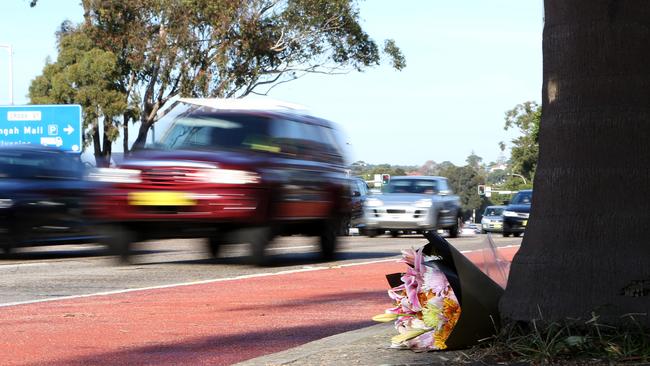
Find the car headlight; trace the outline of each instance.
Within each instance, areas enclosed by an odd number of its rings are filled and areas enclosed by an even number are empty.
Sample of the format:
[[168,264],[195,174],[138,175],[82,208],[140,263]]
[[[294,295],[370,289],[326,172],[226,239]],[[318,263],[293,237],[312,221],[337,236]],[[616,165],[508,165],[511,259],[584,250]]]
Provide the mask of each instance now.
[[259,183],[260,177],[257,173],[248,171],[228,169],[217,169],[207,169],[199,173],[204,180],[209,183],[222,184],[248,184]]
[[368,207],[378,207],[383,205],[383,203],[381,200],[374,198],[370,198],[366,200],[365,205]]
[[9,208],[13,206],[13,202],[14,203],[12,199],[0,199],[0,209]]
[[433,202],[431,199],[422,199],[420,200],[419,200],[413,204],[417,207],[422,208],[427,208],[432,206]]
[[109,183],[141,183],[141,171],[133,169],[105,168],[98,168],[88,173],[87,179],[91,181]]

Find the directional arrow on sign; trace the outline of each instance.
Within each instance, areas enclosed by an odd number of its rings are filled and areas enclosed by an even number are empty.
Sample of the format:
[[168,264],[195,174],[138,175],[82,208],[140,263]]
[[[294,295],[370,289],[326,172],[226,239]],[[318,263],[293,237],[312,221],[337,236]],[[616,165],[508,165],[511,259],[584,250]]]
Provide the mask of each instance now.
[[63,130],[69,135],[73,133],[74,131],[74,129],[69,123]]

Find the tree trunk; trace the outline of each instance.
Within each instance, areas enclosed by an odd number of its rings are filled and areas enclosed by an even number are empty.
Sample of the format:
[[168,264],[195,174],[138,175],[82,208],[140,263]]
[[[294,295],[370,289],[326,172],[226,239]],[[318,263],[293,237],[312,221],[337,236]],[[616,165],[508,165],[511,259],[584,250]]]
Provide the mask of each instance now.
[[114,126],[112,125],[111,118],[104,116],[104,132],[103,137],[102,156],[104,160],[106,166],[110,166],[111,157],[112,151],[112,142],[109,137],[110,131]]
[[123,152],[125,157],[128,155],[129,151],[129,145],[128,141],[129,137],[129,125],[130,118],[128,113],[124,113],[123,116]]
[[[643,0],[616,1],[600,0],[546,0],[543,42],[543,63],[542,116],[539,140],[539,162],[534,183],[533,209],[521,248],[513,262],[507,288],[501,303],[501,314],[506,320],[529,321],[541,318],[552,321],[573,317],[588,318],[594,311],[604,321],[616,324],[622,322],[622,315],[630,313],[650,313],[650,235],[647,230],[650,217],[650,82],[650,4]],[[650,315],[637,320],[650,326]]]
[[99,128],[99,123],[98,118],[94,118],[92,134],[93,144],[93,148],[95,160],[95,165],[98,167],[104,167],[108,166],[106,159],[104,157],[102,150],[102,142],[100,137]]
[[149,121],[144,118],[142,118],[140,127],[136,139],[133,144],[131,149],[134,150],[141,149],[145,146],[149,129],[153,125],[153,121]]

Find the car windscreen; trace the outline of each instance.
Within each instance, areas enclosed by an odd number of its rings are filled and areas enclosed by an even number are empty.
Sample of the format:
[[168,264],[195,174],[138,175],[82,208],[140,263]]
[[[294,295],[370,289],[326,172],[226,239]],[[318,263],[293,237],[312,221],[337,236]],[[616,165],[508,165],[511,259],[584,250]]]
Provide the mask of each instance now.
[[158,146],[164,149],[183,149],[216,150],[226,149],[231,150],[250,150],[277,151],[279,148],[271,143],[271,139],[269,135],[269,121],[262,117],[247,115],[217,116],[206,114],[204,115],[187,115],[178,117],[172,124]]
[[513,198],[511,202],[511,204],[531,204],[532,200],[532,192],[518,192]]
[[503,213],[504,208],[497,208],[487,207],[483,215],[484,216],[501,216]]
[[385,193],[395,193],[428,194],[432,194],[436,193],[438,188],[437,181],[433,180],[413,179],[394,179],[386,186]]

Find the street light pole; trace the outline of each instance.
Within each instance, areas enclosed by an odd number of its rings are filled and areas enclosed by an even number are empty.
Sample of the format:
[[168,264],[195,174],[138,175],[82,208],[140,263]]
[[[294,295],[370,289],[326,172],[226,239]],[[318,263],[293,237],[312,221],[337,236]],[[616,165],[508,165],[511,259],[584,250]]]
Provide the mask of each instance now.
[[524,184],[527,184],[527,181],[526,180],[522,175],[514,173],[508,173],[508,175],[517,176],[521,178],[524,182]]
[[9,56],[9,94],[10,104],[12,105],[14,104],[13,93],[13,61],[12,46],[8,44],[0,44],[0,48],[6,48],[8,52]]

